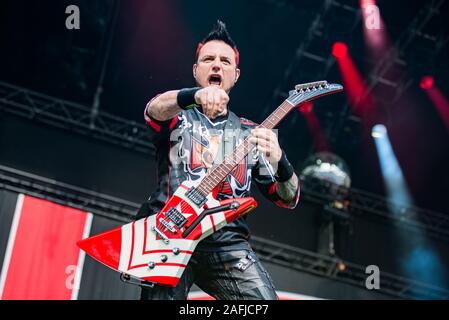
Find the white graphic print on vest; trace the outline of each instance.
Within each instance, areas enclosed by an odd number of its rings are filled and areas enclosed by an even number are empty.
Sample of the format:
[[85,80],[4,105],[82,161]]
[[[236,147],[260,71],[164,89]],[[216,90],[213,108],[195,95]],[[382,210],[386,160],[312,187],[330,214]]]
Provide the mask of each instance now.
[[[224,158],[223,151],[222,142],[224,134],[225,121],[213,123],[198,111],[200,121],[189,121],[184,113],[180,115],[181,125],[172,141],[178,141],[177,149],[177,153],[184,171],[189,174],[187,180],[194,181],[204,178],[208,170],[212,168],[214,164],[218,163]],[[220,185],[218,192],[223,198],[227,198],[240,197],[249,190],[251,182],[251,167],[246,157]],[[243,142],[242,136],[238,136],[234,141],[237,146]],[[207,121],[202,119],[204,117]]]

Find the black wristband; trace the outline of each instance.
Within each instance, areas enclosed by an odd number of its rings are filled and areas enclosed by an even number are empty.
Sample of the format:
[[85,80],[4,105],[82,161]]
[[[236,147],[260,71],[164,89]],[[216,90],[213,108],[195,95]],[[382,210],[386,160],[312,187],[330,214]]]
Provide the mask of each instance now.
[[198,87],[195,87],[193,88],[185,88],[180,90],[177,95],[177,103],[180,108],[184,110],[192,109],[193,108],[197,106],[195,99],[195,93],[202,88]]
[[278,163],[277,171],[275,175],[276,181],[280,182],[284,182],[289,180],[293,175],[294,174],[294,170],[292,166],[286,157],[286,156],[283,150],[282,149],[282,153],[281,158]]

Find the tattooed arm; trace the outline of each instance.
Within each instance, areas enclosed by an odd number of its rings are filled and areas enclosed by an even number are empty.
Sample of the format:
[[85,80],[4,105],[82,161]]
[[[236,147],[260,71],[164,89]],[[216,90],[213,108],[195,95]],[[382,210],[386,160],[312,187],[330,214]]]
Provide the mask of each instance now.
[[273,177],[273,167],[270,166],[260,157],[257,165],[252,169],[252,177],[262,194],[268,199],[278,206],[284,208],[293,209],[296,207],[299,200],[300,186],[299,180],[291,165],[288,161],[283,151],[275,173]]
[[[258,151],[262,153],[265,159],[267,159],[271,167],[274,162],[276,169],[275,176],[276,182],[270,181],[269,189],[263,194],[276,204],[282,207],[294,208],[298,202],[299,190],[299,182],[293,168],[287,159],[285,154],[280,147],[277,136],[273,131],[265,128],[260,127],[251,130],[250,142],[257,146]],[[262,182],[262,178],[259,173],[257,181],[259,181],[259,186]],[[266,162],[265,167],[268,165]]]
[[183,110],[178,106],[177,101],[177,95],[180,90],[171,90],[173,91],[168,91],[157,96],[148,103],[146,108],[146,112],[148,116],[159,121],[164,121],[168,120],[172,118],[177,114]]
[[277,183],[276,192],[278,193],[279,197],[283,199],[286,202],[290,202],[295,200],[299,187],[299,183],[298,178],[295,173],[289,180],[288,180],[284,182],[279,182]]

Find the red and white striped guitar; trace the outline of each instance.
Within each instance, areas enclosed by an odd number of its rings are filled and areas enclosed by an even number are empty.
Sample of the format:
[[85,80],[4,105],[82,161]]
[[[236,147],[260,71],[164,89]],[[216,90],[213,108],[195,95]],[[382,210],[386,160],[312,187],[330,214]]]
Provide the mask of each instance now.
[[[176,286],[198,243],[203,239],[232,221],[254,209],[258,205],[254,198],[249,197],[221,200],[216,200],[217,186],[251,151],[255,146],[246,138],[230,155],[226,155],[223,161],[209,172],[201,181],[187,181],[181,184],[159,213],[85,239],[77,243],[80,248],[98,261],[115,270],[122,273],[122,280],[131,282],[132,278],[140,284],[152,286],[156,283],[161,285]],[[265,128],[272,129],[293,109],[300,104],[327,95],[342,91],[343,87],[338,84],[328,84],[326,80],[297,85],[294,90],[290,91],[289,96],[260,126]]]

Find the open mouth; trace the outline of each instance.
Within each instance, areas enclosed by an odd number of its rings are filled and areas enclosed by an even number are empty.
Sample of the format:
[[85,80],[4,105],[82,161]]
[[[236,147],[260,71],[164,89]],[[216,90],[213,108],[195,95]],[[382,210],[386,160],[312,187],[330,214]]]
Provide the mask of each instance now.
[[222,82],[221,76],[217,74],[214,74],[210,76],[208,81],[209,83],[209,85],[213,85],[220,86]]

